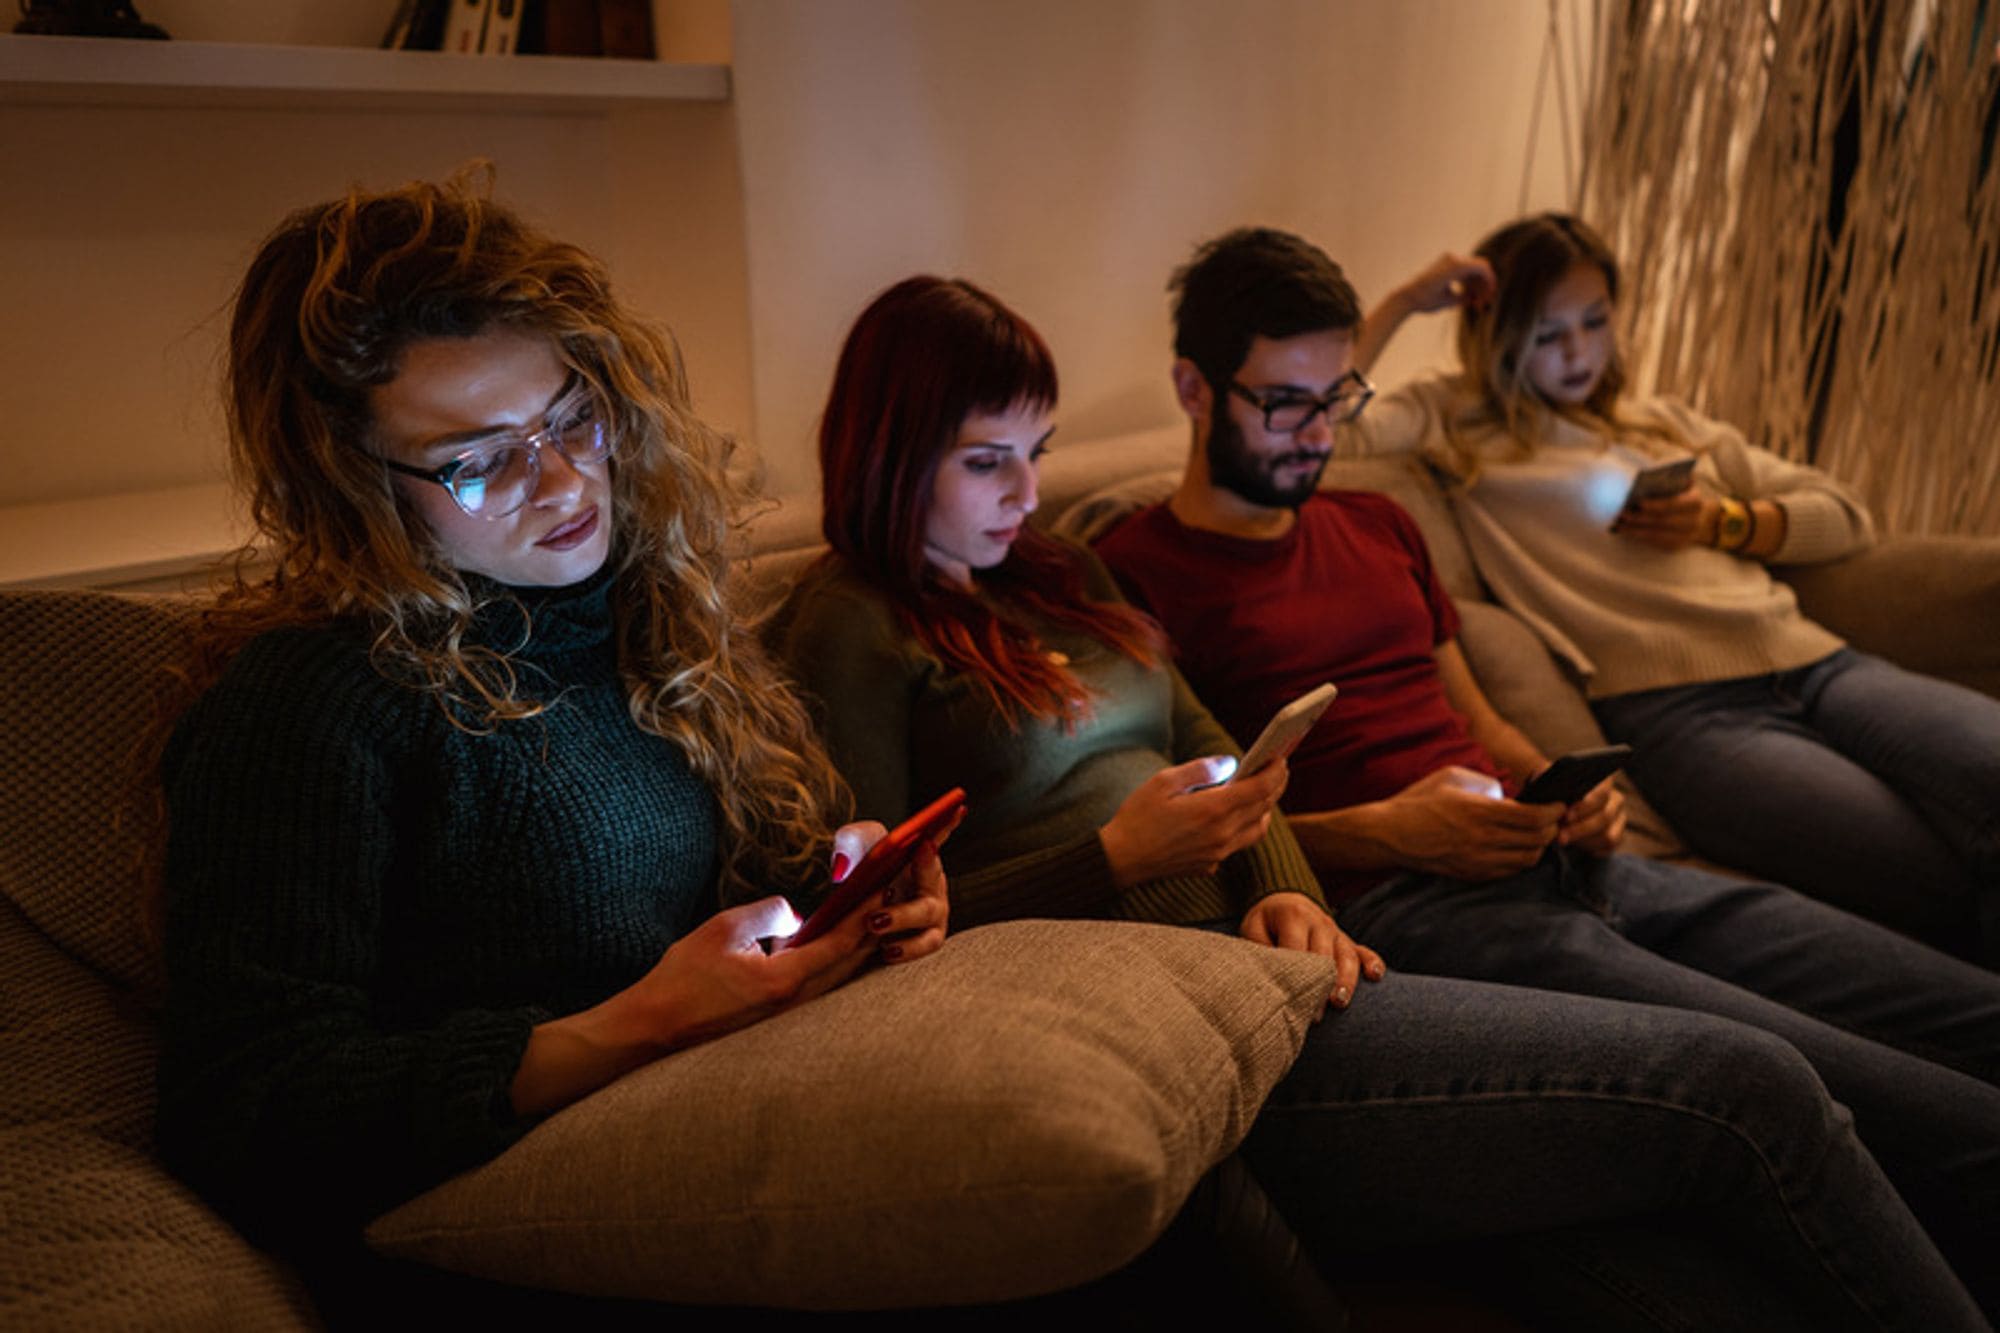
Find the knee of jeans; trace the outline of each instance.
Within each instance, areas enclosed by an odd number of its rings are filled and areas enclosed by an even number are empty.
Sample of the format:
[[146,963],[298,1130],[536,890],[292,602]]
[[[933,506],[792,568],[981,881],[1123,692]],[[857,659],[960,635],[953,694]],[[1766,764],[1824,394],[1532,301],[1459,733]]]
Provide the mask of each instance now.
[[1658,1052],[1674,1070],[1689,1109],[1727,1122],[1761,1142],[1800,1142],[1853,1132],[1848,1110],[1832,1097],[1809,1060],[1794,1045],[1779,1036],[1726,1017],[1688,1013],[1673,1042]]

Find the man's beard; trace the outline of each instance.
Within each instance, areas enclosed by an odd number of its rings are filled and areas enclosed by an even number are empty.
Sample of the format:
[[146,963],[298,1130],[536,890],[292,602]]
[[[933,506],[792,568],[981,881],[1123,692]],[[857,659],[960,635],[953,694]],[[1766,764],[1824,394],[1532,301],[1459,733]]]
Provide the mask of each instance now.
[[[1250,503],[1267,508],[1297,509],[1314,494],[1330,456],[1297,448],[1274,457],[1260,458],[1250,453],[1236,420],[1218,405],[1211,413],[1211,430],[1205,447],[1211,483]],[[1290,485],[1280,485],[1275,476],[1278,467],[1314,458],[1319,465]]]

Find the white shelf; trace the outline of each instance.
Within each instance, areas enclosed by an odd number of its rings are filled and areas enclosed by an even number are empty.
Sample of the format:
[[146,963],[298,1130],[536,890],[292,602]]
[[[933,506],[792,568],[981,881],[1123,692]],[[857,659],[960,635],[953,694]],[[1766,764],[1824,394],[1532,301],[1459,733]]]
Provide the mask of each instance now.
[[119,587],[180,578],[214,563],[254,535],[226,483],[214,482],[72,501],[0,507],[0,587]]
[[726,101],[730,94],[730,69],[725,65],[546,56],[487,57],[355,48],[11,35],[0,35],[0,104],[211,106],[312,106],[456,108],[594,111],[678,101]]

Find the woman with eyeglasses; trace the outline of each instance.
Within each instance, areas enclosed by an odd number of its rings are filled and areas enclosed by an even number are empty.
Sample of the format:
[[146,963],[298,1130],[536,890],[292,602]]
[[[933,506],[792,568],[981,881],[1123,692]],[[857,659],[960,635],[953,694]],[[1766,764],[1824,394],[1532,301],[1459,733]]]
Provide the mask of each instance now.
[[[1282,761],[1223,787],[1237,752],[1173,670],[1156,625],[1125,604],[1094,557],[1026,526],[1037,501],[1036,465],[1054,430],[1057,378],[1047,346],[1022,318],[970,282],[918,276],[886,289],[859,316],[840,354],[819,437],[827,556],[797,587],[773,629],[790,667],[817,699],[829,749],[863,805],[897,818],[951,785],[968,789],[968,817],[946,850],[960,927],[1017,916],[1134,918],[1227,931],[1268,947],[1311,950],[1339,960],[1335,1001],[1256,1120],[1241,1152],[1326,1271],[1367,1275],[1385,1247],[1464,1237],[1507,1238],[1505,1267],[1531,1273],[1545,1326],[1764,1328],[1774,1309],[1801,1327],[1981,1328],[1985,1321],[1799,1050],[1764,1032],[1705,1013],[1392,972],[1335,924],[1274,803],[1286,779]],[[1579,1301],[1576,1283],[1538,1280],[1576,1268],[1609,1301]],[[1750,1274],[1714,1253],[1716,1243],[1752,1256]],[[1675,1223],[1649,1231],[1630,1219],[1669,1214]],[[1676,1276],[1691,1254],[1700,1285]]]
[[1802,613],[1792,592],[1766,566],[1831,561],[1872,542],[1871,519],[1850,490],[1826,474],[1750,445],[1739,431],[1671,399],[1629,393],[1616,330],[1620,269],[1606,242],[1577,217],[1550,213],[1520,219],[1485,237],[1472,257],[1445,256],[1371,310],[1357,343],[1357,360],[1368,365],[1412,312],[1457,308],[1460,369],[1389,393],[1344,434],[1343,450],[1420,453],[1452,481],[1453,500],[1483,578],[1581,679],[1606,736],[1635,746],[1628,770],[1648,799],[1703,856],[1786,884],[1990,966],[2000,966],[2000,701],[1855,651]]
[[[192,703],[165,744],[164,944],[169,982],[159,1074],[158,1142],[169,1164],[254,1235],[304,1249],[357,1244],[361,1221],[499,1153],[545,1115],[657,1057],[750,1024],[837,986],[874,961],[904,962],[936,951],[946,930],[945,885],[932,847],[918,856],[911,899],[863,907],[814,943],[767,954],[757,941],[798,927],[779,890],[822,888],[837,783],[799,705],[726,604],[730,511],[725,442],[693,416],[677,350],[615,301],[597,261],[532,229],[464,181],[349,197],[293,214],[264,242],[236,293],[226,387],[232,461],[260,531],[270,571],[237,584],[204,619]],[[832,840],[836,858],[858,856],[871,830],[851,825]],[[748,904],[717,912],[722,888]]]

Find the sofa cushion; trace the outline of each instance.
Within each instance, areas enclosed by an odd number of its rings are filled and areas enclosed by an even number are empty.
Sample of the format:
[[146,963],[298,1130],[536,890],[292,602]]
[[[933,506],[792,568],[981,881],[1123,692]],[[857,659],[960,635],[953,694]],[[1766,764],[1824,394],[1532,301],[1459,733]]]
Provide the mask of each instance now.
[[0,770],[0,892],[63,948],[126,987],[152,990],[160,976],[156,953],[148,947],[138,869],[143,862],[147,813],[134,760],[134,741],[153,718],[166,663],[185,657],[193,624],[191,601],[74,591],[0,593],[0,690],[10,762]]
[[0,1065],[8,1091],[0,1104],[0,1328],[300,1329],[318,1326],[303,1289],[290,1271],[251,1246],[158,1164],[151,1151],[155,1043],[151,1022],[93,971],[52,945],[17,909],[0,902]]
[[599,1295],[829,1309],[955,1304],[1021,1297],[1085,1282],[1130,1260],[1159,1234],[1203,1172],[1241,1140],[1267,1092],[1288,1067],[1332,983],[1328,960],[1197,931],[1134,923],[1018,921],[967,932],[930,959],[877,973],[766,1022],[648,1066],[549,1119],[503,1155],[375,1221],[368,1234],[379,1250],[479,1276]]

